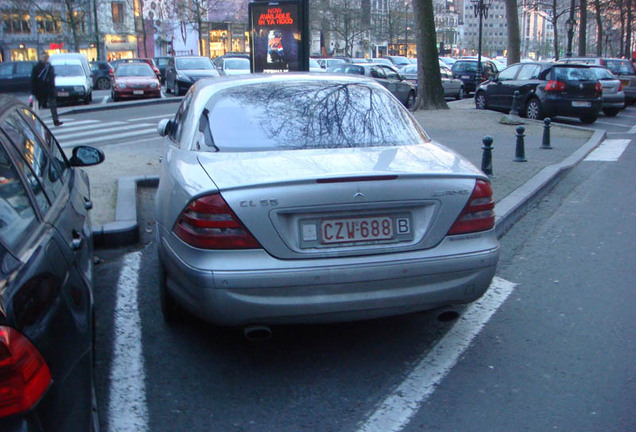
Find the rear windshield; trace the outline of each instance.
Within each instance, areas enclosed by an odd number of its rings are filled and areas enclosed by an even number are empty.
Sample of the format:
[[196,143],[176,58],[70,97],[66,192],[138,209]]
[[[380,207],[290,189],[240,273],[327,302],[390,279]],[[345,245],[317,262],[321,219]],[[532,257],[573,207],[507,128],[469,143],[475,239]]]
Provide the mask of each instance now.
[[453,72],[476,72],[477,70],[477,62],[467,62],[457,61],[452,67]]
[[56,76],[61,77],[75,77],[84,75],[84,71],[80,65],[55,65],[54,68]]
[[198,128],[197,149],[206,151],[238,151],[368,147],[381,146],[395,146],[427,142],[427,138],[402,105],[386,91],[364,83],[320,82],[305,82],[260,83],[225,90],[215,96],[200,118]]
[[600,67],[596,67],[592,69],[599,80],[605,80],[616,79],[616,76],[611,73],[608,69]]
[[250,61],[247,59],[234,58],[236,59],[230,59],[226,60],[225,65],[227,69],[236,70],[250,70]]
[[553,68],[553,79],[564,82],[573,81],[596,81],[597,77],[591,69],[587,67],[572,67],[558,66]]
[[610,71],[615,74],[620,75],[634,75],[635,71],[633,66],[630,61],[617,59],[616,60],[610,59],[606,59],[605,64]]

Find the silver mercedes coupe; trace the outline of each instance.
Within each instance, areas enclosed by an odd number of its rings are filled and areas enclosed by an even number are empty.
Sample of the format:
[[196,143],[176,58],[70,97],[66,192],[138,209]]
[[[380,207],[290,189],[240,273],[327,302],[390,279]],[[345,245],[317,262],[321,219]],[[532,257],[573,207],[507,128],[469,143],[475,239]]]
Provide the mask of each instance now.
[[163,120],[157,128],[165,140],[162,168],[156,201],[161,307],[167,321],[177,320],[186,311],[214,324],[236,326],[351,321],[396,315],[471,302],[485,293],[495,273],[500,249],[494,230],[494,203],[489,178],[465,159],[442,145],[434,144],[406,108],[381,85],[365,77],[290,73],[224,77],[198,82],[189,90],[172,120]]

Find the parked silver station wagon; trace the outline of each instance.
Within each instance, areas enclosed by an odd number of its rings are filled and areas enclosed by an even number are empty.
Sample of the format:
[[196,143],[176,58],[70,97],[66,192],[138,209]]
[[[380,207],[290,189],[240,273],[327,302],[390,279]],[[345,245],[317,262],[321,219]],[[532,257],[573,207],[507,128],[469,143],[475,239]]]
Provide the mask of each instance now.
[[495,273],[499,252],[494,226],[494,205],[489,178],[461,156],[432,141],[404,106],[376,81],[358,76],[307,74],[256,74],[197,82],[186,95],[173,120],[163,120],[157,128],[166,138],[161,176],[156,198],[156,211],[162,306],[166,320],[178,320],[184,309],[212,323],[223,325],[258,325],[349,321],[401,314],[474,301],[485,292]]

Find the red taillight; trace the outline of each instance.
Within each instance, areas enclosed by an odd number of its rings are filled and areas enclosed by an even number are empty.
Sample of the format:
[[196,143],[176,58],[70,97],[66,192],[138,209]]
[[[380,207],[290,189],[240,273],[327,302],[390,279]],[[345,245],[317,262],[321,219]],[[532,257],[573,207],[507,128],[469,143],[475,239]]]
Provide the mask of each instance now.
[[35,406],[50,385],[51,379],[50,370],[41,355],[28,339],[17,331],[8,327],[0,326],[0,418],[26,412]]
[[245,249],[260,248],[260,244],[249,232],[230,208],[220,194],[214,194],[201,197],[191,202],[183,211],[174,227],[174,232],[181,240],[194,247],[205,249]]
[[619,84],[619,85],[618,91],[621,92],[619,91],[623,91],[623,85],[621,81]]
[[595,91],[598,93],[602,93],[602,85],[601,83],[597,81],[596,85],[595,86]]
[[492,189],[490,183],[483,180],[477,180],[475,187],[466,205],[450,230],[448,234],[451,235],[463,234],[488,230],[494,227],[495,220],[494,203]]
[[562,82],[554,80],[552,80],[548,82],[546,86],[545,91],[565,91],[566,89],[566,84]]

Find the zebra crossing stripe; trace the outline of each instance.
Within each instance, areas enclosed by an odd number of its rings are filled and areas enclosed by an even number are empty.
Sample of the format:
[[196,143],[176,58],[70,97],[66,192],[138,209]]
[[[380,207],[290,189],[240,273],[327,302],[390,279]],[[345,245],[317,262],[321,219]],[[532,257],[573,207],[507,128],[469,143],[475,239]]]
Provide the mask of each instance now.
[[93,129],[99,129],[103,127],[108,127],[126,124],[126,122],[110,122],[106,123],[99,123],[87,125],[75,126],[72,125],[68,128],[64,126],[63,128],[57,128],[55,132],[55,136],[59,138],[62,137],[68,137],[85,134],[94,133]]
[[154,127],[152,128],[142,129],[140,130],[117,134],[101,136],[94,136],[91,138],[77,140],[66,142],[61,138],[60,141],[61,146],[65,148],[79,145],[95,143],[98,141],[111,141],[117,139],[132,137],[141,135],[150,134],[156,133],[156,128]]
[[609,139],[604,141],[583,160],[588,161],[617,161],[628,146],[631,140],[625,139]]

